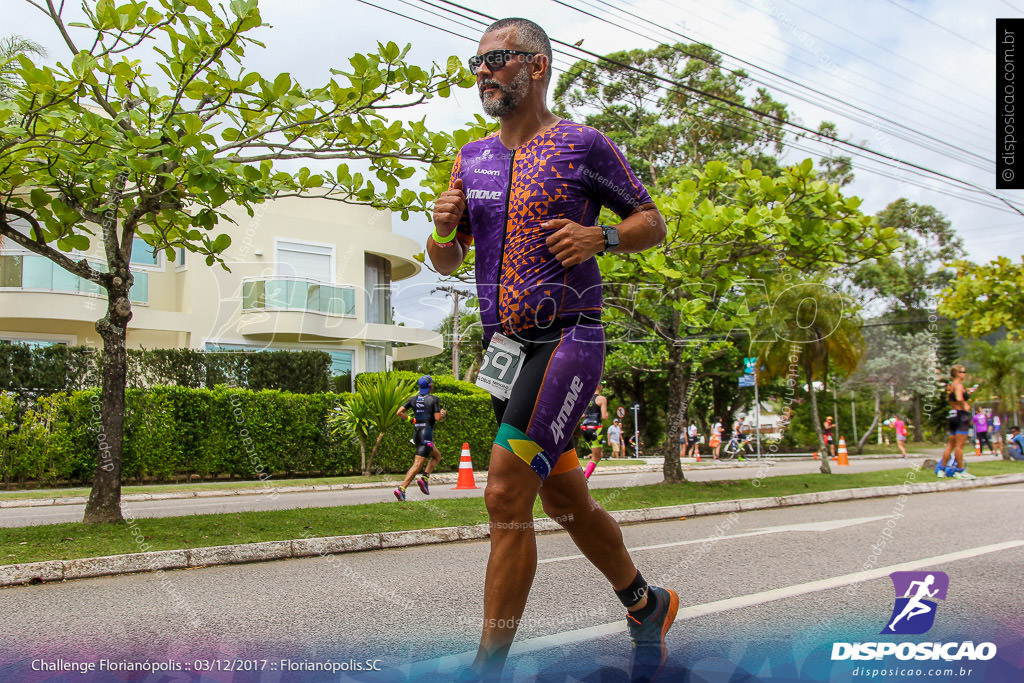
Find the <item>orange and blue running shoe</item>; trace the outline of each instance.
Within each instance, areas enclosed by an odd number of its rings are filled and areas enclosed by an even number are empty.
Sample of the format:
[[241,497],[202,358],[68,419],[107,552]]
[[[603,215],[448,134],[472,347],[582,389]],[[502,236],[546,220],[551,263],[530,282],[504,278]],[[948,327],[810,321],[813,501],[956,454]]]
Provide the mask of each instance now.
[[679,600],[676,592],[651,585],[647,595],[656,595],[657,605],[653,613],[640,622],[628,613],[627,618],[629,634],[633,649],[633,656],[631,682],[636,683],[646,683],[655,679],[667,660],[667,649],[665,645],[665,635],[674,622],[679,606]]

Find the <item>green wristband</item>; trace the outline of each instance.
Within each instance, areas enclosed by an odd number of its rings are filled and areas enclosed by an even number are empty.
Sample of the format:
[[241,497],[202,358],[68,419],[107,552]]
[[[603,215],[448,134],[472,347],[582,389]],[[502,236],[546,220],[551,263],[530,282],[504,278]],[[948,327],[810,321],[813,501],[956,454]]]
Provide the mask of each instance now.
[[456,238],[457,228],[453,230],[447,237],[440,237],[437,232],[436,227],[435,227],[433,232],[432,237],[435,242],[439,244],[446,244],[450,242]]

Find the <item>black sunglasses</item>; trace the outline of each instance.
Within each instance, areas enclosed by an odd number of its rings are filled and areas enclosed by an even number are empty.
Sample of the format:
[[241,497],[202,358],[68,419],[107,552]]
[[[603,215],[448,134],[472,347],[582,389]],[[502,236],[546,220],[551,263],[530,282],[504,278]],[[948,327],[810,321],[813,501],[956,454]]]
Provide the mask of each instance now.
[[481,65],[486,64],[489,70],[493,72],[501,69],[510,61],[513,56],[533,56],[539,53],[508,49],[499,49],[487,52],[481,55],[474,55],[468,59],[469,68],[472,74],[476,75]]

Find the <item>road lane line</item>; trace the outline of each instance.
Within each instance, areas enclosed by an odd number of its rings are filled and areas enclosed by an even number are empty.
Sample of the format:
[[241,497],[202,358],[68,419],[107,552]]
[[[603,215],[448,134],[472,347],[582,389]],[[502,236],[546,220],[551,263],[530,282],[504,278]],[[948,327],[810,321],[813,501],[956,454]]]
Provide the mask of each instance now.
[[[629,553],[640,551],[666,548],[712,542],[776,533],[792,531],[828,531],[854,525],[872,522],[887,519],[887,516],[876,516],[872,517],[854,518],[843,520],[834,520],[823,522],[786,525],[775,527],[762,528],[747,532],[729,535],[717,536],[644,546],[628,548]],[[586,558],[581,554],[572,555],[538,560],[538,565]]]
[[[1024,546],[1024,540],[1014,540],[955,552],[844,575],[726,599],[680,608],[675,621],[681,621],[837,588],[844,586],[888,577],[893,571],[912,571],[1017,548]],[[626,631],[625,618],[613,622],[534,638],[514,643],[510,651],[510,656],[514,656],[591,641],[596,638],[614,635]],[[469,667],[476,654],[475,650],[411,663],[400,668],[404,673],[420,675],[436,671],[449,672],[455,669]]]
[[[979,547],[888,566],[736,597],[688,607],[682,607],[678,610],[676,621],[696,618],[713,614],[822,591],[862,582],[888,577],[893,571],[912,571],[1024,546],[1024,540],[1016,540]],[[511,653],[517,654],[588,641],[593,638],[625,631],[626,625],[623,619],[616,622],[531,639],[513,645]]]

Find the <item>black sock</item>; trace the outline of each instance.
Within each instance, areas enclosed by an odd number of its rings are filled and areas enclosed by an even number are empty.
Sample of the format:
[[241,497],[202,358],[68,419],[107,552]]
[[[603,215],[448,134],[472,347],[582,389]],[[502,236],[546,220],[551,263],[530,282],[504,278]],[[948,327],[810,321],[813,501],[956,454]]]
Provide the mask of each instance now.
[[652,591],[648,590],[646,594],[647,598],[647,602],[643,608],[630,612],[630,615],[638,621],[642,621],[655,612],[658,603],[656,594]]
[[630,585],[621,590],[615,591],[617,596],[624,607],[628,609],[634,607],[648,592],[648,584],[639,571],[637,571],[636,575]]

